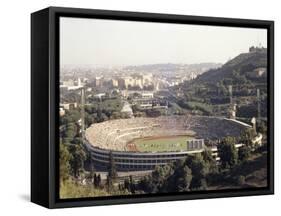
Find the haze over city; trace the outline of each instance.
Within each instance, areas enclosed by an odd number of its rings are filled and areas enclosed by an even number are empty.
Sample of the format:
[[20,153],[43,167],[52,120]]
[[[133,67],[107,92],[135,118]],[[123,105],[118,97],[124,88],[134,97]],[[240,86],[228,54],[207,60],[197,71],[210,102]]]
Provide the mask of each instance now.
[[266,47],[267,33],[266,29],[223,27],[192,25],[141,22],[125,21],[119,21],[95,19],[67,18],[60,18],[60,49],[61,65],[82,65],[105,66],[114,66],[135,65],[165,63],[190,64],[206,62],[223,63],[236,56],[241,53],[248,52],[249,46],[261,46]]

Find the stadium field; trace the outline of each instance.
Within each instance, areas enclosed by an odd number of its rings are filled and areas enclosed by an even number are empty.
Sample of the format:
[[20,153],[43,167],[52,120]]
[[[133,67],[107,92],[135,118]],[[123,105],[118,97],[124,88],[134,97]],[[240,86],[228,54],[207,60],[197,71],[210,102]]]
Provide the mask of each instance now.
[[163,152],[182,151],[186,151],[187,149],[187,140],[192,139],[192,137],[182,135],[184,136],[176,136],[158,137],[154,137],[140,138],[136,139],[131,142],[136,147],[137,151],[144,152]]

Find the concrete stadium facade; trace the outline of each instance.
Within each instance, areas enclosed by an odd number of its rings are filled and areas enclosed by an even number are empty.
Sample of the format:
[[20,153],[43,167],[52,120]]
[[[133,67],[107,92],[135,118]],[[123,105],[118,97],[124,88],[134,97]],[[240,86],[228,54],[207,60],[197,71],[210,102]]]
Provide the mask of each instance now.
[[158,165],[163,165],[167,164],[176,160],[183,159],[189,154],[200,153],[205,149],[199,149],[191,151],[173,152],[156,152],[152,153],[144,152],[126,152],[103,149],[96,147],[92,146],[91,144],[86,141],[86,145],[88,149],[91,154],[92,159],[96,168],[105,169],[109,166],[110,154],[112,154],[117,170],[127,171],[146,170],[150,170],[154,169]]
[[[195,148],[184,151],[158,152],[139,152],[123,150],[119,150],[118,148],[108,148],[105,146],[96,145],[95,140],[89,138],[86,129],[85,144],[97,169],[105,169],[109,166],[110,160],[110,154],[113,157],[117,170],[122,171],[132,171],[147,170],[151,170],[155,168],[155,166],[167,164],[176,160],[184,159],[188,155],[204,152],[205,148],[204,143],[200,147],[196,146]],[[223,118],[217,118],[217,120],[213,117],[210,118],[213,123],[221,124],[221,120],[222,121],[233,126],[233,128],[239,129],[233,134],[234,137],[243,130],[252,126],[236,120],[227,119]],[[205,137],[208,138],[206,131],[201,134],[197,133],[196,137],[203,141]],[[215,158],[217,154],[217,147],[215,146],[210,148],[213,154]],[[227,135],[232,135],[228,133],[230,132],[223,132],[221,137],[217,138],[222,138]],[[210,132],[214,130],[220,130],[219,126],[218,128],[212,128]],[[244,144],[237,144],[236,148],[239,147]],[[195,127],[190,130],[201,131],[196,129]],[[204,117],[204,121],[209,118]],[[105,122],[104,125],[108,125]],[[119,130],[123,128],[117,129]]]

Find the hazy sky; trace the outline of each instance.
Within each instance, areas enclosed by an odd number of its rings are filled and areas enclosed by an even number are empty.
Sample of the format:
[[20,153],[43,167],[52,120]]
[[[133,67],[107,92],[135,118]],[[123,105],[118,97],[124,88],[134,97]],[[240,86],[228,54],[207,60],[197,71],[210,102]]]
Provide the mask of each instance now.
[[97,65],[101,66],[132,65],[162,63],[182,63],[186,64],[208,62],[225,63],[229,58],[233,58],[240,53],[247,52],[250,46],[260,44],[266,48],[267,34],[266,29],[238,28],[192,25],[157,23],[93,19],[79,18],[60,18],[60,51],[61,65],[69,64],[76,65]]

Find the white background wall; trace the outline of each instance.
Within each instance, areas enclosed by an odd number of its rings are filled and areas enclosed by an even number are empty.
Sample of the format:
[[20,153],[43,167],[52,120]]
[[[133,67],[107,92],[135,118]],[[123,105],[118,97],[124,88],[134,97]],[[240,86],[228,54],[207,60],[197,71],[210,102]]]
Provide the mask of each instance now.
[[[280,4],[278,0],[255,0],[251,1],[241,0],[230,1],[222,0],[198,0],[194,1],[182,0],[161,1],[145,0],[105,0],[101,1],[93,0],[55,0],[31,0],[27,1],[3,0],[0,5],[0,23],[0,52],[1,56],[0,67],[0,129],[0,215],[21,215],[25,214],[32,215],[87,215],[91,214],[100,215],[161,215],[220,215],[224,214],[229,216],[238,214],[245,215],[277,215],[280,210],[280,160],[279,155],[280,149],[279,145],[280,137],[280,126],[277,122],[281,120],[280,111],[281,107],[278,95],[281,91],[281,77],[279,73],[280,66],[279,61],[281,48],[279,43],[281,22]],[[276,134],[275,145],[276,196],[264,196],[186,201],[154,203],[150,204],[138,204],[115,206],[79,208],[59,210],[48,210],[29,202],[30,180],[30,13],[49,6],[58,6],[103,9],[165,13],[242,18],[275,20],[275,85],[275,106],[275,130]]]

